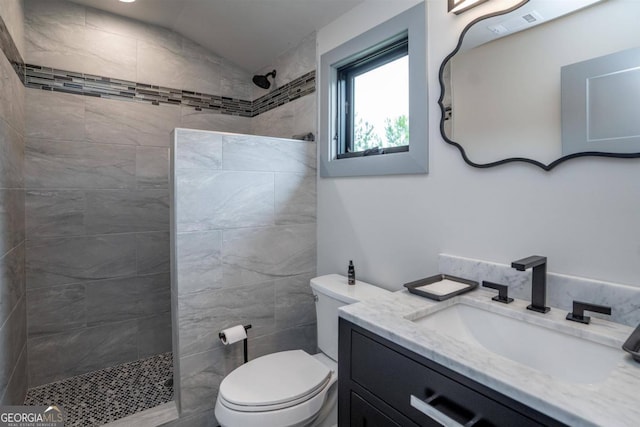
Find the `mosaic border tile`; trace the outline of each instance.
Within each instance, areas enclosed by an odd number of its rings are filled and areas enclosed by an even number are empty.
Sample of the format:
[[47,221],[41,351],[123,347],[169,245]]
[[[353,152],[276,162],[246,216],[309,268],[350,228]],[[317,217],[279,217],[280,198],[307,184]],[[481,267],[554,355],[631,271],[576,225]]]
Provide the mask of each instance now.
[[316,82],[316,72],[313,70],[292,81],[253,101],[253,114],[255,116],[315,92]]
[[213,110],[221,114],[248,117],[253,117],[315,92],[316,82],[316,74],[315,69],[257,99],[252,101],[153,85],[143,83],[69,71],[36,65],[25,64],[2,18],[0,16],[0,47],[11,64],[25,87],[88,96],[127,101],[144,102],[156,105],[164,104],[189,106],[197,110]]
[[25,87],[75,94],[80,95],[150,103],[156,105],[162,104],[181,105],[192,107],[197,110],[214,110],[222,114],[249,117],[253,117],[315,92],[315,69],[292,81],[253,101],[177,89],[94,75],[73,72],[30,64],[25,64]]
[[204,109],[215,110],[222,114],[249,117],[253,116],[252,102],[244,100],[177,89],[100,76],[74,72],[29,64],[25,65],[25,87],[88,96],[150,103],[156,105],[164,104],[189,106],[198,109]]

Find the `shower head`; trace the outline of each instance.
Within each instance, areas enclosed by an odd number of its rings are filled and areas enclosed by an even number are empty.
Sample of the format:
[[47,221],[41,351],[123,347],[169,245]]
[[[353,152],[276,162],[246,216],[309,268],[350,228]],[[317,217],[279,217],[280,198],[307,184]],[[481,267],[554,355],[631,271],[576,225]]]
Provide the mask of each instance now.
[[270,76],[275,79],[276,75],[276,70],[273,70],[273,71],[264,75],[254,75],[253,78],[253,83],[263,89],[268,89],[271,85],[271,84],[268,79],[269,75]]

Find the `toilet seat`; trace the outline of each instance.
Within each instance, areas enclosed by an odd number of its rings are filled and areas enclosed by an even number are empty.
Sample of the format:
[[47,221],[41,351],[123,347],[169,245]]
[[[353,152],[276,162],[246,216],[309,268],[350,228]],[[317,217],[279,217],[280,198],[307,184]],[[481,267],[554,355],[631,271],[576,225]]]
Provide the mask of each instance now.
[[[245,374],[233,378],[242,378],[250,384],[250,388],[255,385],[255,378],[251,378],[248,373],[254,369],[243,367],[250,366],[262,366],[262,363],[269,363],[269,359],[274,358],[280,362],[278,370],[264,370],[260,379],[262,391],[267,394],[271,392],[267,385],[278,384],[287,373],[291,377],[296,377],[292,368],[297,361],[297,367],[303,369],[299,379],[301,385],[297,392],[288,392],[290,398],[282,398],[288,393],[281,393],[280,398],[276,400],[275,395],[269,396],[265,399],[256,399],[259,393],[253,395],[253,399],[247,399],[251,393],[234,392],[234,386],[241,386],[233,383],[237,380],[226,381],[230,374],[221,383],[215,407],[215,415],[219,424],[224,427],[300,427],[312,425],[320,416],[322,420],[328,415],[322,411],[327,404],[335,408],[337,396],[337,363],[320,353],[312,356],[301,350],[275,353],[255,359],[237,369],[243,368]],[[309,370],[317,372],[328,372],[328,378],[324,381],[324,375],[321,376],[322,380],[313,380],[314,375],[308,376]],[[254,404],[261,400],[267,401],[266,405],[243,405],[236,403],[252,401]],[[235,402],[230,402],[225,398],[224,393]],[[267,358],[266,362],[260,359]]]
[[227,376],[220,385],[219,398],[222,404],[232,410],[243,412],[261,412],[282,409],[297,405],[312,398],[325,389],[332,378],[332,371],[320,361],[302,350],[294,350],[275,353],[257,358],[239,367]]

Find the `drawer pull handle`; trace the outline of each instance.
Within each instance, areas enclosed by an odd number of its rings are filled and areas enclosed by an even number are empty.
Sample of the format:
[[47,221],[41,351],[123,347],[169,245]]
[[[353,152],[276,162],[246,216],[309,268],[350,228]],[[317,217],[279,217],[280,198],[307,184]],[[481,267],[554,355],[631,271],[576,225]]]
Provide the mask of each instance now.
[[429,403],[436,400],[440,396],[436,395],[431,396],[426,402],[413,395],[410,395],[410,405],[428,417],[446,427],[469,427],[474,425],[481,420],[481,416],[479,415],[474,416],[470,421],[463,425],[451,418],[434,407]]

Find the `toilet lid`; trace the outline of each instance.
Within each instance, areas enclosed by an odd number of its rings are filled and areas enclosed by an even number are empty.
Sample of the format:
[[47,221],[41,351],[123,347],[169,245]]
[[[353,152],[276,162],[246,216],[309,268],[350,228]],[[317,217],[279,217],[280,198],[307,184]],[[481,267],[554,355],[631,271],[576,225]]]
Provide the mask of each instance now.
[[247,406],[271,406],[298,400],[313,393],[324,386],[331,376],[331,370],[319,361],[302,350],[294,350],[275,353],[257,358],[239,367],[229,374],[221,383],[219,392],[223,399],[233,404]]

